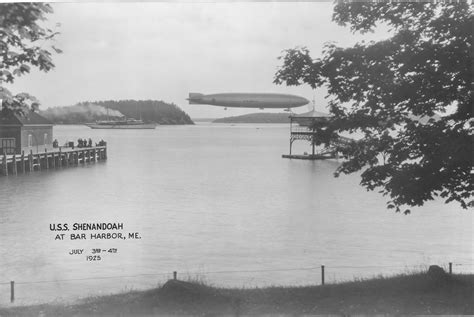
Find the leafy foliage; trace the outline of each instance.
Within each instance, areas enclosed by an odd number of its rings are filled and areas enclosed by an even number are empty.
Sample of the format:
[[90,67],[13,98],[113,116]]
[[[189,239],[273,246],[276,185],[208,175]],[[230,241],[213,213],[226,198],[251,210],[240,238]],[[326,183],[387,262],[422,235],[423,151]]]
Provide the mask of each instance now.
[[335,5],[333,20],[342,26],[349,26],[352,32],[372,32],[381,22],[391,28],[391,38],[376,42],[362,42],[348,48],[341,48],[332,43],[326,45],[321,58],[313,59],[306,47],[286,50],[281,58],[283,63],[275,75],[275,83],[291,85],[307,84],[314,88],[324,86],[328,89],[329,107],[334,117],[328,125],[332,131],[363,132],[365,138],[345,149],[350,158],[336,170],[336,176],[363,170],[361,184],[369,190],[377,189],[385,195],[391,196],[387,206],[401,212],[402,205],[419,206],[439,195],[448,202],[457,201],[464,209],[472,204],[472,149],[473,61],[474,55],[472,46],[474,23],[472,8],[466,3],[394,3],[340,2]]
[[61,50],[53,46],[48,49],[44,48],[48,41],[51,41],[58,33],[48,28],[40,26],[40,22],[44,20],[46,14],[52,13],[52,9],[50,5],[45,3],[0,3],[0,98],[2,101],[2,112],[9,112],[26,113],[31,106],[34,110],[38,107],[39,103],[37,99],[27,93],[13,94],[4,87],[4,83],[13,83],[15,78],[30,72],[33,66],[44,72],[51,70],[54,66],[51,57],[51,50],[57,53],[61,53]]

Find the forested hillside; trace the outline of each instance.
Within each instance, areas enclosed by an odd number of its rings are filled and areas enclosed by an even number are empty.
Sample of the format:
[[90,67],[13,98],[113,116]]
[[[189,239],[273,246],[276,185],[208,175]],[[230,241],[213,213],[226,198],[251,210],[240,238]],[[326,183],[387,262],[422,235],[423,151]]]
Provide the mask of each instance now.
[[122,100],[118,101],[110,100],[108,101],[96,101],[92,102],[88,101],[82,102],[72,106],[50,108],[40,112],[44,116],[55,123],[70,124],[84,123],[117,118],[124,116],[128,118],[142,119],[145,122],[150,123],[152,122],[160,124],[194,124],[189,116],[176,105],[154,100]]

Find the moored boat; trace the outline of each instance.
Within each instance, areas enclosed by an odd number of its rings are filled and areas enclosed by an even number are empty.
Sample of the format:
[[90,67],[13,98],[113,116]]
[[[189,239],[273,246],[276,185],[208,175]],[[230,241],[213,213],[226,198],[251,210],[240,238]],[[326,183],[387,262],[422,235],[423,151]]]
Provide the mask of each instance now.
[[93,129],[156,129],[156,123],[146,123],[141,120],[134,119],[130,119],[116,120],[110,120],[98,121],[94,123],[85,124],[89,127]]

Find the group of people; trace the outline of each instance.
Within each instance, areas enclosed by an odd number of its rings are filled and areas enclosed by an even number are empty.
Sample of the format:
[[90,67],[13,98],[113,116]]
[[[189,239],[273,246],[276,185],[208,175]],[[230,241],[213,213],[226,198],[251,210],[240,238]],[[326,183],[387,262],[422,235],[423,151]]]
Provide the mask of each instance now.
[[[87,139],[83,139],[79,138],[77,142],[77,147],[80,148],[91,147],[93,146],[93,142],[91,138]],[[102,138],[98,143],[95,143],[95,146],[105,146],[106,144],[106,140],[105,142]],[[74,142],[69,142],[68,140],[65,145],[66,147],[70,147],[74,149],[75,145],[74,146]],[[55,139],[53,142],[53,147],[58,147],[58,141]]]
[[92,147],[92,140],[90,137],[88,140],[84,139],[78,139],[78,143],[77,147],[81,148],[86,147]]

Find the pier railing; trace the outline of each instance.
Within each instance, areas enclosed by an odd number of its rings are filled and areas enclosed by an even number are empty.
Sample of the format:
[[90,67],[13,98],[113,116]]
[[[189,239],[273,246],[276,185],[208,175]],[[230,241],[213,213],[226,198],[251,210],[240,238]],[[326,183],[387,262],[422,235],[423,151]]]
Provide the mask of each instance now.
[[[70,284],[72,289],[78,289],[72,285],[79,283],[94,282],[104,286],[105,281],[123,279],[125,284],[115,282],[114,285],[132,285],[134,280],[146,280],[147,283],[141,285],[149,288],[156,287],[170,279],[176,279],[204,282],[211,280],[224,281],[226,276],[238,277],[240,281],[245,281],[245,276],[252,276],[251,281],[255,281],[255,277],[276,273],[287,274],[292,270],[292,275],[299,272],[307,278],[300,282],[304,285],[324,285],[349,281],[361,278],[360,273],[364,272],[363,278],[374,278],[381,277],[380,273],[384,272],[384,277],[400,274],[412,274],[428,272],[428,265],[411,266],[393,265],[374,265],[356,266],[318,265],[311,267],[277,268],[269,268],[241,270],[197,271],[187,271],[181,272],[173,271],[131,275],[99,276],[69,279],[26,281],[10,281],[0,282],[0,303],[7,303],[8,297],[12,304],[18,299],[23,303],[28,302],[38,302],[38,298],[32,298],[32,294],[42,294],[46,292],[52,294],[52,298],[44,300],[56,300],[60,294],[55,291],[60,288],[64,293],[67,288],[65,284]],[[439,265],[449,274],[472,274],[474,263],[456,263],[450,262]],[[119,292],[122,288],[115,286],[116,292]],[[29,292],[31,296],[24,296],[24,292]],[[271,276],[272,281],[270,285],[276,286]],[[23,295],[19,290],[24,289]],[[234,287],[241,287],[241,285],[234,285]],[[372,272],[370,276],[366,272]],[[258,285],[259,288],[266,285]],[[84,290],[83,295],[88,293]],[[352,272],[348,276],[347,272]],[[299,283],[291,283],[294,285]]]
[[23,150],[21,154],[8,155],[4,152],[0,159],[0,167],[1,175],[7,176],[10,174],[16,175],[20,173],[32,172],[37,170],[48,169],[53,169],[63,167],[75,166],[82,164],[99,161],[107,159],[107,150],[106,146],[97,146],[93,147],[74,148],[64,147],[55,148],[49,151],[46,149],[41,153],[33,153],[32,149],[27,155]]

